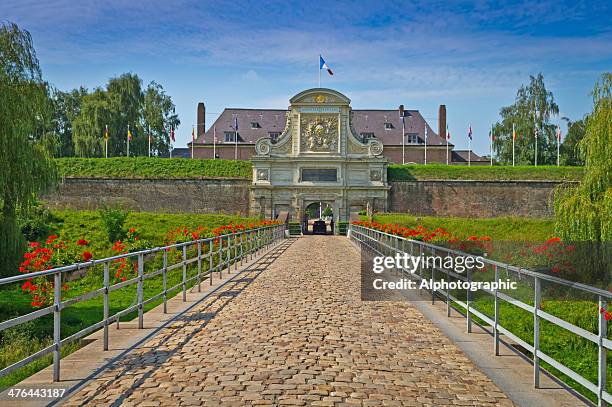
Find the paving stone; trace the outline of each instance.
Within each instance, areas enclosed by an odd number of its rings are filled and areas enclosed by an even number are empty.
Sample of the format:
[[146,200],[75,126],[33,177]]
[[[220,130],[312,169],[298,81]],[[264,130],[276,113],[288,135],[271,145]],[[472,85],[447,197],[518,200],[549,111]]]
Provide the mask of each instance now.
[[329,406],[514,405],[483,373],[409,302],[362,302],[360,298],[360,255],[345,237],[312,236],[286,242],[287,250],[266,268],[244,272],[245,279],[228,284],[194,307],[189,312],[142,346],[115,363],[99,377],[93,380],[68,400],[67,405],[201,405],[212,406],[251,405],[300,405]]

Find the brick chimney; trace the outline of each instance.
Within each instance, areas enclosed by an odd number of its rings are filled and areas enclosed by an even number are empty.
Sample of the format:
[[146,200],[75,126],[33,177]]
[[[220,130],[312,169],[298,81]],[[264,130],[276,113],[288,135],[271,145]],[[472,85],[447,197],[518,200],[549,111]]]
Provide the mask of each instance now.
[[439,106],[438,129],[438,134],[441,139],[445,141],[446,139],[446,107],[445,105],[441,105]]
[[198,103],[197,112],[197,124],[196,128],[197,128],[196,132],[197,138],[200,142],[205,142],[203,141],[202,137],[205,131],[205,106],[203,102],[199,102],[201,103]]

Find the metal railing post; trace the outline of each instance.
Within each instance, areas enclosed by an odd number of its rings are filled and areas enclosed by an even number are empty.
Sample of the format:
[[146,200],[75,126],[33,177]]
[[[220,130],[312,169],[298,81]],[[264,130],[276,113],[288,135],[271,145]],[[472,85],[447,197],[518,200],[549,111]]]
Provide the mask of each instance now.
[[[433,266],[431,273],[431,278],[432,286],[435,281],[435,276],[436,272],[435,267],[434,268]],[[431,301],[433,306],[435,303],[435,290],[432,289],[431,295],[432,295]],[[435,264],[433,265],[435,266]]]
[[213,284],[213,245],[214,239],[209,240],[209,280],[211,287]]
[[227,238],[227,270],[228,274],[231,274],[231,235],[228,235]]
[[186,244],[182,246],[182,302],[186,302],[187,298],[186,297],[187,289],[186,285],[188,284],[186,283],[187,277],[187,266],[186,262],[187,258],[187,246]]
[[241,232],[240,235],[240,265],[242,266],[244,262],[244,235],[245,237],[244,232]]
[[607,308],[607,302],[599,295],[599,308],[604,311],[599,313],[598,326],[599,330],[598,335],[599,335],[598,352],[598,406],[602,407],[606,405],[606,403],[603,399],[603,393],[606,389],[607,383],[607,351],[603,343],[607,336],[607,321],[605,317],[605,313]]
[[221,234],[218,238],[219,250],[219,262],[218,266],[219,270],[219,276],[221,280],[223,278],[222,274],[223,260],[223,239]]
[[[451,312],[452,306],[451,308],[450,290],[448,287],[446,290],[446,299],[447,313],[447,317],[449,317],[451,316]],[[450,272],[451,271],[447,270],[446,271],[447,282],[450,284]]]
[[466,279],[468,284],[468,288],[466,290],[466,327],[467,333],[471,333],[472,331],[472,323],[470,307],[471,293],[470,285],[471,283],[470,269],[466,267]]
[[54,273],[54,307],[53,311],[54,321],[54,339],[53,362],[53,381],[56,382],[60,381],[60,370],[61,348],[61,272]]
[[144,308],[143,304],[144,290],[144,262],[143,255],[139,253],[137,263],[138,261],[138,279],[137,290],[138,312],[138,328],[142,329],[144,325]]
[[533,373],[534,387],[539,389],[540,381],[540,362],[538,354],[539,350],[540,328],[540,318],[538,315],[538,310],[540,309],[541,295],[541,283],[539,278],[536,275],[534,278],[534,328],[533,349],[534,347],[533,356],[533,365],[534,369]]
[[201,241],[198,241],[197,246],[197,254],[198,262],[197,260],[198,274],[197,280],[198,288],[198,292],[201,292],[201,282],[202,262],[202,252]]
[[[494,323],[493,330],[494,348],[494,352],[495,356],[499,356],[499,328],[498,330],[499,324],[499,300],[497,284],[494,291]],[[497,265],[494,265],[495,275],[495,282],[499,282],[499,271]]]
[[167,250],[164,249],[163,254],[163,266],[162,270],[163,282],[163,313],[166,314],[167,312]]
[[109,320],[108,322],[109,314],[109,263],[105,261],[104,265],[104,269],[103,282],[104,286],[103,309],[103,318],[104,322],[103,337],[103,350],[108,352],[109,342]]
[[237,271],[238,269],[238,238],[237,234],[234,234],[234,257],[233,255],[234,261],[234,270]]

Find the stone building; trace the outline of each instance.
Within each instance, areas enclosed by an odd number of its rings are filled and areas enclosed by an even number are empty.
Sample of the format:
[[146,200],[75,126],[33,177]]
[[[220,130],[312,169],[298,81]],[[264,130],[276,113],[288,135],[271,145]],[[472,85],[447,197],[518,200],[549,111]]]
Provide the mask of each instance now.
[[[392,163],[402,163],[402,154],[406,163],[423,163],[425,158],[425,134],[427,128],[427,163],[447,163],[447,141],[449,163],[463,165],[468,163],[468,150],[454,150],[454,145],[446,139],[446,107],[440,105],[437,132],[432,128],[418,110],[406,110],[404,142],[402,147],[402,125],[398,110],[356,109],[351,111],[351,120],[357,138],[363,142],[373,138],[380,141],[384,147],[384,156]],[[256,154],[255,145],[258,139],[268,137],[273,141],[279,138],[286,125],[289,109],[254,109],[226,108],[211,126],[205,132],[205,103],[198,103],[198,117],[197,136],[194,146],[194,157],[199,158],[214,158],[248,160]],[[471,152],[471,161],[473,165],[490,164],[487,159]],[[238,120],[237,143],[235,125]],[[216,142],[212,141],[216,134]]]
[[264,135],[255,142],[255,155],[250,159],[253,163],[253,182],[250,189],[250,214],[273,218],[281,212],[287,212],[293,220],[305,220],[306,209],[312,205],[329,207],[335,222],[348,221],[350,213],[370,207],[383,211],[387,209],[388,196],[387,169],[388,160],[383,155],[383,145],[377,138],[362,138],[352,125],[353,118],[349,99],[339,92],[329,89],[314,88],[301,92],[290,100],[291,106],[284,117],[285,123],[276,135]]

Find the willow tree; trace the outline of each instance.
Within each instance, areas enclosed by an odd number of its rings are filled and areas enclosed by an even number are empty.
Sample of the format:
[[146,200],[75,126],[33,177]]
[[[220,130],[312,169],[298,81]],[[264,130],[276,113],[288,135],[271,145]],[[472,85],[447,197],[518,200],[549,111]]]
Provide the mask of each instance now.
[[585,164],[585,176],[579,186],[574,188],[563,188],[557,192],[555,203],[556,231],[564,240],[585,241],[589,254],[586,260],[607,284],[612,283],[612,277],[609,269],[612,259],[612,93],[612,73],[604,73],[595,87],[593,93],[593,111],[586,119],[585,135],[578,145]]
[[52,186],[56,179],[56,171],[49,153],[39,141],[40,124],[50,110],[47,84],[42,79],[41,72],[30,34],[11,23],[0,25],[0,274],[7,275],[15,272],[19,253],[23,245],[23,238],[17,224],[16,215],[17,211],[27,213],[37,193],[45,190]]

